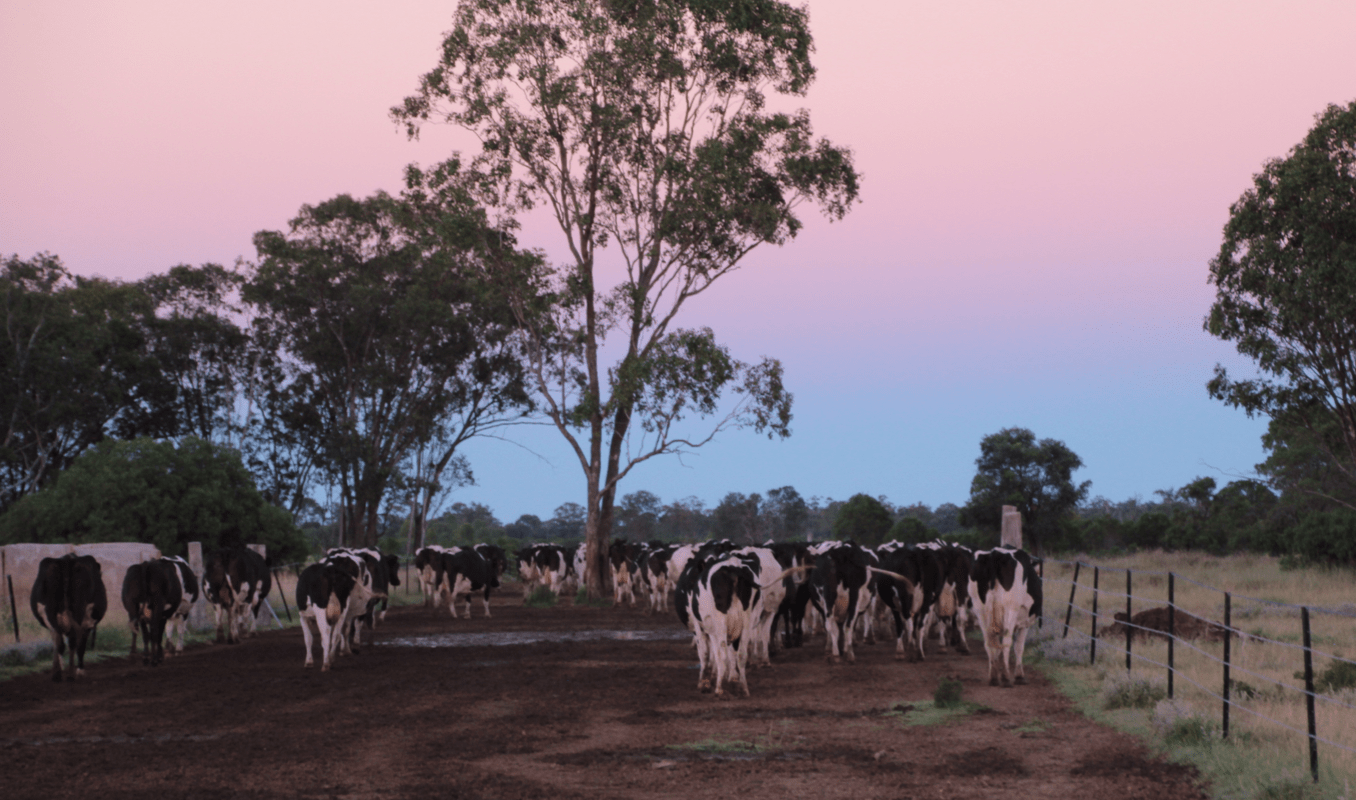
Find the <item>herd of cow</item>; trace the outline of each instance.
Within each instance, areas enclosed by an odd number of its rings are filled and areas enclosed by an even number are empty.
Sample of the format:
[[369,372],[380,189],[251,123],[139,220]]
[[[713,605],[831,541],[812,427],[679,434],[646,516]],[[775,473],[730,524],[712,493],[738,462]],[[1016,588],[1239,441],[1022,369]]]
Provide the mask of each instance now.
[[[699,661],[699,688],[723,695],[725,683],[732,682],[747,696],[747,666],[768,664],[779,623],[782,647],[801,646],[807,628],[824,628],[828,661],[855,661],[854,638],[860,635],[874,641],[878,618],[888,613],[894,620],[897,659],[923,660],[929,632],[940,633],[944,645],[969,653],[965,632],[972,626],[983,630],[992,686],[1025,683],[1022,661],[1026,631],[1042,612],[1041,579],[1034,559],[1021,549],[1002,548],[980,551],[941,541],[916,545],[891,542],[873,549],[849,542],[769,543],[760,547],[739,547],[727,540],[688,545],[616,541],[608,550],[616,604],[644,598],[652,612],[665,611],[671,594],[679,620],[693,633]],[[526,597],[538,586],[558,594],[575,589],[584,570],[581,549],[543,543],[519,550],[519,569]]]
[[[824,628],[828,661],[855,660],[853,641],[859,635],[873,641],[883,616],[893,616],[897,659],[923,660],[929,633],[939,633],[943,644],[967,653],[966,629],[982,629],[992,685],[1024,684],[1022,658],[1027,628],[1041,615],[1042,595],[1036,560],[1020,549],[1003,548],[977,551],[941,541],[913,546],[892,542],[873,549],[849,542],[771,543],[761,547],[739,547],[728,541],[681,544],[615,542],[608,550],[616,603],[635,606],[639,596],[652,612],[667,611],[671,596],[679,621],[692,632],[699,659],[699,688],[722,695],[728,683],[748,695],[747,666],[769,664],[774,645],[800,647],[807,631]],[[357,652],[364,628],[371,631],[384,616],[389,587],[399,585],[399,558],[363,549],[336,548],[300,573],[295,593],[306,648],[305,667],[311,667],[317,638],[323,671],[329,671],[337,654]],[[108,610],[100,565],[92,555],[43,558],[31,595],[32,613],[54,635],[53,680],[62,680],[62,657],[69,645],[69,677],[81,675],[88,636]],[[141,634],[144,664],[161,664],[163,635],[181,652],[188,615],[200,592],[198,579],[183,558],[167,557],[130,566],[121,595],[132,630],[132,653]],[[253,632],[258,612],[273,584],[265,558],[246,547],[215,552],[206,561],[200,589],[216,611],[218,641],[236,642]],[[461,598],[470,617],[472,595],[482,595],[486,617],[490,615],[489,597],[508,566],[505,552],[498,546],[483,544],[470,547],[426,547],[413,560],[427,606],[447,606],[454,618]],[[518,550],[517,563],[525,600],[540,586],[558,595],[575,590],[585,569],[582,548],[539,543]]]

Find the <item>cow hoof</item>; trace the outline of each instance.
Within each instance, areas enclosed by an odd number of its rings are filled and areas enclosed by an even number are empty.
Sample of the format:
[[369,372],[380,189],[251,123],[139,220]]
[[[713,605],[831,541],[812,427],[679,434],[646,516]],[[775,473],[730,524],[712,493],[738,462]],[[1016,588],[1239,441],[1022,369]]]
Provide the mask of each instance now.
[[1018,676],[1013,680],[1014,684],[1019,685],[1026,685],[1027,683],[1026,679],[1022,676]]
[[997,678],[991,677],[989,684],[991,687],[995,687],[999,686],[999,682]]
[[712,686],[711,682],[707,679],[703,679],[699,681],[698,687],[700,692],[704,693],[708,693],[712,691]]
[[901,653],[896,653],[894,656],[894,660],[897,662],[905,662],[909,660],[905,654]]

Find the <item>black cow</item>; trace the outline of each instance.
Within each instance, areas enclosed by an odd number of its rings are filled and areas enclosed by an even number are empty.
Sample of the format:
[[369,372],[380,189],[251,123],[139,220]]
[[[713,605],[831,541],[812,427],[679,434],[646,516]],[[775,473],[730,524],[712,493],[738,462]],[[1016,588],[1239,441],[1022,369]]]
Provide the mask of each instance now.
[[[803,624],[805,609],[810,601],[810,586],[804,573],[795,573],[785,579],[785,594],[775,613],[769,637],[775,637],[779,620],[782,625],[782,645],[787,648],[799,647],[803,644],[804,632]],[[771,549],[780,566],[784,569],[810,565],[809,544],[796,542],[770,543],[765,545]]]
[[143,643],[142,664],[156,666],[163,662],[163,636],[167,620],[179,610],[183,595],[183,590],[175,566],[159,558],[130,565],[125,574],[121,595],[123,606],[127,612],[132,635],[129,657],[135,657],[137,632],[141,632]]
[[249,634],[255,631],[257,611],[271,590],[272,577],[264,557],[244,546],[218,550],[208,557],[204,570],[203,587],[206,598],[215,606],[217,624],[217,642],[238,643],[245,634],[245,624],[249,623]]
[[969,654],[970,650],[965,636],[966,622],[973,612],[969,589],[969,578],[974,555],[967,547],[939,541],[921,544],[918,548],[930,550],[936,554],[942,571],[942,583],[925,626],[929,628],[941,627],[942,646],[954,646],[960,653]]
[[106,613],[107,599],[99,562],[92,556],[76,556],[72,554],[57,558],[45,558],[40,562],[36,579],[31,590],[30,605],[33,614],[40,624],[51,631],[53,638],[53,681],[63,680],[62,656],[70,644],[69,679],[74,680],[84,674],[83,661],[89,635]]
[[305,668],[313,666],[313,627],[319,638],[322,656],[322,672],[330,670],[342,636],[342,628],[348,618],[357,615],[349,614],[351,601],[357,601],[361,594],[353,592],[358,581],[337,564],[326,561],[309,565],[299,576],[295,594],[306,649]]
[[896,626],[896,659],[912,661],[924,658],[923,642],[926,631],[925,621],[934,605],[942,585],[942,566],[934,550],[906,546],[893,541],[876,549],[881,568],[909,578],[908,584],[889,575],[878,575],[875,590],[883,605],[890,610]]

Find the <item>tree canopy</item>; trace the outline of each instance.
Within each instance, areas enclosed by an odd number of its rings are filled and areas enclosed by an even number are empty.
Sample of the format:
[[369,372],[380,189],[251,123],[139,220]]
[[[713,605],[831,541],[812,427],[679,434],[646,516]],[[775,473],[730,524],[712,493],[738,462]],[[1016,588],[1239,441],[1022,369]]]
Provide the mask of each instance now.
[[264,501],[236,452],[191,436],[176,444],[145,439],[104,441],[75,460],[50,487],[25,497],[0,519],[0,542],[146,542],[154,545],[165,555],[185,555],[188,541],[201,541],[206,550],[246,543],[265,544],[275,561],[295,561],[307,555],[305,541],[287,512]]
[[1087,495],[1092,482],[1073,483],[1072,473],[1083,466],[1081,459],[1061,441],[1050,439],[1037,440],[1033,432],[1024,428],[1007,428],[981,439],[976,475],[971,483],[971,495],[961,514],[961,524],[995,530],[1001,529],[1002,505],[1013,505],[1023,515],[1023,536],[1031,542],[1030,550],[1041,553],[1043,540],[1052,536],[1058,526]]
[[[802,96],[814,75],[806,11],[775,0],[728,4],[686,0],[465,0],[459,4],[438,64],[392,114],[414,137],[427,121],[451,123],[474,132],[483,144],[460,179],[487,205],[508,216],[538,206],[548,210],[562,233],[566,261],[539,272],[498,273],[517,298],[535,390],[545,412],[574,451],[586,479],[587,584],[591,597],[605,595],[605,556],[618,484],[634,466],[656,456],[699,448],[724,427],[745,425],[783,437],[789,433],[791,398],[775,358],[750,365],[732,357],[709,330],[681,329],[676,318],[684,303],[739,266],[744,256],[762,243],[784,244],[801,229],[800,207],[815,205],[831,218],[841,218],[858,196],[858,177],[849,151],[813,136],[808,113],[767,110],[768,92]],[[613,288],[601,284],[598,258],[607,247],[623,277]],[[713,431],[693,433],[682,423],[690,416],[718,418]],[[529,316],[528,306],[548,294],[550,307]],[[722,414],[721,400],[737,394],[733,410]]]
[[1236,379],[1218,364],[1208,386],[1211,396],[1251,413],[1285,418],[1285,426],[1307,430],[1304,446],[1325,452],[1326,481],[1308,481],[1302,488],[1356,511],[1356,101],[1345,106],[1331,105],[1317,115],[1315,125],[1285,158],[1270,159],[1253,179],[1253,185],[1231,207],[1219,251],[1210,263],[1210,281],[1216,288],[1216,297],[1204,326],[1209,333],[1235,345],[1238,352],[1254,360],[1261,374],[1258,378]]
[[440,445],[422,482],[435,484],[462,441],[527,405],[519,363],[509,339],[511,317],[486,284],[474,279],[484,271],[477,262],[512,240],[486,228],[484,218],[466,197],[426,192],[400,199],[381,192],[360,201],[344,194],[316,206],[304,206],[287,233],[263,230],[254,237],[261,260],[247,277],[241,294],[256,312],[255,333],[261,352],[279,354],[281,382],[269,388],[269,401],[286,427],[339,486],[345,511],[346,543],[375,547],[380,509],[401,470],[419,448],[434,442]]
[[860,493],[851,497],[840,509],[833,525],[833,534],[836,539],[851,540],[865,546],[875,546],[884,542],[894,524],[891,513],[881,501],[868,495]]

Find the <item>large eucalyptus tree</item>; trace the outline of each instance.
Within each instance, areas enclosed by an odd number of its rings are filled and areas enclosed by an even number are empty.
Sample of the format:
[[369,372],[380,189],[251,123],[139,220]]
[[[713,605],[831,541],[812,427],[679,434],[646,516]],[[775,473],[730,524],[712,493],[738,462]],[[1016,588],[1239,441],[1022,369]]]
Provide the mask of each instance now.
[[[800,208],[815,205],[831,218],[841,218],[858,196],[858,179],[849,150],[813,137],[808,112],[769,110],[769,95],[802,96],[814,77],[807,12],[776,0],[462,0],[436,66],[392,114],[414,137],[427,122],[449,123],[472,131],[483,144],[457,178],[477,187],[481,201],[509,216],[544,206],[562,232],[560,263],[541,271],[499,270],[498,277],[516,301],[538,403],[571,447],[586,478],[587,588],[592,598],[606,595],[605,557],[618,484],[636,465],[656,456],[699,448],[728,426],[747,426],[770,435],[788,436],[792,401],[775,358],[748,364],[734,358],[709,329],[681,329],[677,317],[686,302],[738,267],[748,253],[761,244],[785,244],[801,229]],[[683,421],[693,414],[717,420],[699,431]]]

